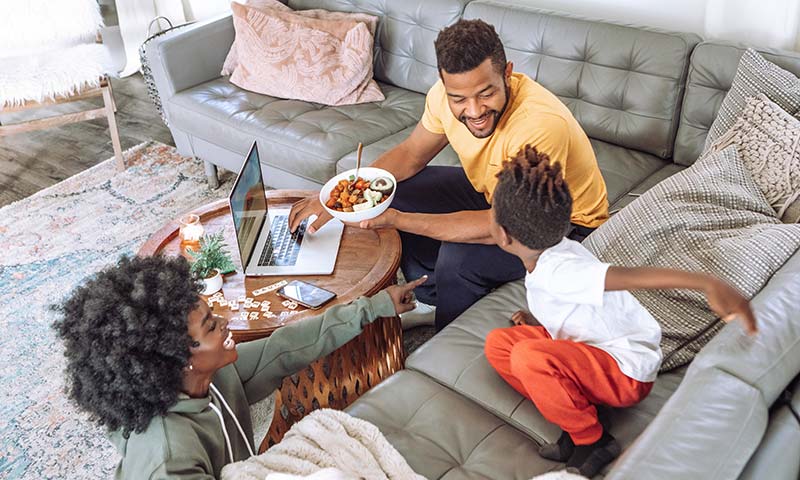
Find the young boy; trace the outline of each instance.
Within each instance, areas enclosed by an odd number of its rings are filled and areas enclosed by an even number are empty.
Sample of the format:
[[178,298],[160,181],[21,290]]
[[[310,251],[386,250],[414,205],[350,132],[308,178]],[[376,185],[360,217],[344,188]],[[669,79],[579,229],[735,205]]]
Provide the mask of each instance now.
[[626,407],[639,403],[650,392],[662,359],[660,347],[661,330],[655,319],[627,290],[684,288],[704,291],[711,308],[726,322],[739,316],[750,334],[756,331],[755,320],[748,301],[736,290],[714,276],[659,268],[623,268],[602,263],[578,242],[568,239],[572,201],[559,164],[551,164],[549,158],[531,146],[527,146],[500,171],[492,205],[492,236],[502,249],[519,257],[528,271],[525,280],[529,312],[519,311],[512,316],[513,327],[494,330],[487,337],[485,351],[489,363],[515,389],[533,402],[544,417],[562,428],[563,432],[557,443],[542,446],[538,452],[545,458],[567,463],[567,470],[591,478],[620,454],[620,446],[599,421],[595,405]]

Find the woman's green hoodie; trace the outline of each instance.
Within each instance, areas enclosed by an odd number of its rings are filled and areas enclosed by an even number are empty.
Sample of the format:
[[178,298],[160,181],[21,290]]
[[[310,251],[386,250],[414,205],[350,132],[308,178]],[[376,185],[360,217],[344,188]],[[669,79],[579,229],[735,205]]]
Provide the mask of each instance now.
[[[387,292],[382,292],[371,298],[361,298],[350,304],[330,307],[324,314],[282,327],[266,338],[237,345],[239,357],[236,362],[221,369],[215,375],[208,396],[201,398],[191,398],[183,393],[166,415],[153,418],[143,433],[132,433],[126,440],[119,431],[111,432],[110,438],[122,456],[114,476],[119,479],[206,479],[219,478],[222,467],[229,462],[247,459],[251,450],[255,451],[250,405],[265,398],[279,386],[283,377],[296,373],[315,360],[328,354],[358,335],[366,325],[380,317],[390,317],[396,315],[393,304]],[[223,432],[220,414],[230,443],[230,448]],[[229,412],[224,403],[228,404],[233,415]],[[233,454],[230,459],[229,447]]]

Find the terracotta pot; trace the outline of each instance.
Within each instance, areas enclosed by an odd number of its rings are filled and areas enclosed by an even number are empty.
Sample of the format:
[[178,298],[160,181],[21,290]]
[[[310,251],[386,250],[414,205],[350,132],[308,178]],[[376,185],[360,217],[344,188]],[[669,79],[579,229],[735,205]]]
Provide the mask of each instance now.
[[204,288],[201,292],[202,295],[210,295],[215,293],[221,289],[223,285],[223,277],[218,269],[213,269],[215,274],[208,278],[203,279],[202,281]]

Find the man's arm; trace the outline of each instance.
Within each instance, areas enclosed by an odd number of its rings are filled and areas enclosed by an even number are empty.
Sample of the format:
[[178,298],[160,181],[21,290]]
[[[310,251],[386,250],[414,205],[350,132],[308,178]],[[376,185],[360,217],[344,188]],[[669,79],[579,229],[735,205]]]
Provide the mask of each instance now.
[[653,268],[647,267],[633,268],[610,266],[606,274],[605,291],[649,289],[686,289],[700,291],[704,293],[711,309],[725,321],[729,322],[739,316],[750,334],[757,332],[756,321],[747,299],[732,286],[712,275],[662,268]]
[[448,143],[447,137],[442,134],[435,134],[430,132],[419,122],[409,137],[393,148],[381,155],[371,166],[384,169],[393,174],[398,182],[411,178],[424,168]]
[[363,221],[358,225],[362,228],[395,228],[401,231],[415,234],[441,241],[456,243],[495,244],[489,229],[491,220],[489,209],[473,211],[469,210],[445,214],[429,214],[401,212],[391,208],[376,218]]
[[[420,122],[409,137],[399,144],[379,157],[371,166],[381,168],[393,174],[398,182],[414,176],[428,164],[448,143],[446,135],[440,134],[434,134],[425,129]],[[317,195],[313,195],[295,203],[292,207],[289,216],[289,228],[293,233],[301,223],[301,222],[312,215],[316,215],[317,219],[309,226],[308,231],[313,234],[333,217],[325,210]]]

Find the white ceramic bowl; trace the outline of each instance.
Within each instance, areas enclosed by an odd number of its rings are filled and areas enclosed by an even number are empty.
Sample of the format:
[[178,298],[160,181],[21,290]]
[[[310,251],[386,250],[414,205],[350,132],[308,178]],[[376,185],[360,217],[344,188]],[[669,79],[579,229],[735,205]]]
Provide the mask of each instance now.
[[321,189],[319,197],[322,204],[329,214],[343,222],[350,223],[357,223],[363,220],[373,219],[388,209],[395,195],[397,187],[397,182],[394,176],[387,171],[379,168],[369,167],[362,167],[359,171],[359,176],[364,179],[370,182],[380,177],[386,177],[392,180],[394,187],[387,200],[371,208],[356,212],[341,212],[328,208],[326,204],[331,192],[339,181],[347,179],[356,173],[356,169],[349,170],[337,175],[328,181]]

